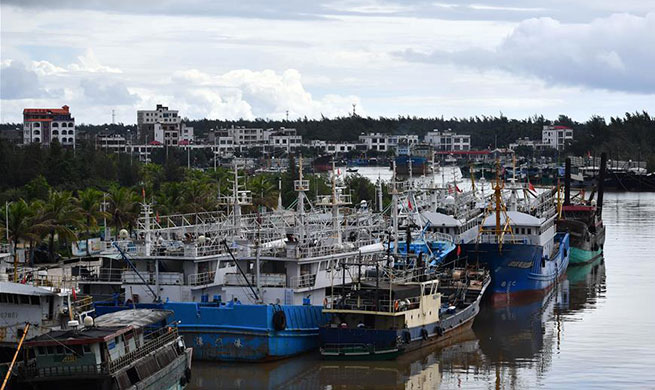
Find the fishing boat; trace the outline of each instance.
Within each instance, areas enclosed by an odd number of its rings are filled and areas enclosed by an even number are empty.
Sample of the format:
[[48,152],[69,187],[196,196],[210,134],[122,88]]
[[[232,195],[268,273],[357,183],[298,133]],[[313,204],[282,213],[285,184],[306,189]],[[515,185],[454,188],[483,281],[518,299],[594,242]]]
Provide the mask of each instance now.
[[24,342],[22,362],[16,367],[15,388],[56,390],[61,389],[135,389],[154,390],[165,389],[172,390],[183,389],[189,381],[191,373],[191,349],[185,346],[183,338],[178,335],[177,328],[168,322],[170,311],[140,309],[107,314],[93,319],[89,316],[85,317],[82,327],[75,321],[71,322],[70,329],[50,332]]
[[425,175],[431,172],[431,165],[430,163],[433,159],[433,150],[430,144],[418,144],[414,145],[404,142],[398,144],[396,152],[395,162],[398,175],[404,175],[402,176]]
[[[462,251],[469,259],[484,265],[491,271],[492,281],[490,288],[494,304],[506,304],[513,300],[530,299],[535,295],[544,295],[566,271],[569,261],[570,250],[569,245],[569,234],[565,232],[556,232],[555,221],[557,217],[555,195],[560,189],[548,189],[537,195],[530,189],[512,183],[509,208],[504,203],[502,199],[503,183],[498,173],[494,187],[494,202],[490,213],[482,222],[478,236],[475,242],[461,245]],[[524,192],[523,202],[519,211],[518,192]],[[528,194],[532,194],[535,198],[531,200]]]
[[557,221],[557,230],[561,232],[568,232],[570,236],[570,265],[580,265],[592,262],[602,257],[605,235],[605,226],[602,219],[602,209],[606,164],[606,154],[602,153],[600,169],[596,185],[589,198],[585,198],[584,190],[580,190],[572,199],[571,194],[571,163],[570,159],[566,159],[565,184],[565,198],[560,217]]
[[[69,320],[78,320],[94,311],[90,297],[76,294],[72,285],[62,282],[61,278],[55,278],[48,275],[46,271],[23,269],[16,272],[15,276],[20,282],[9,282],[5,265],[0,262],[0,362],[7,362],[11,360],[18,344],[23,335],[27,338],[37,337],[52,330],[65,329]],[[28,323],[33,325],[28,328]]]
[[[241,207],[246,196],[235,186],[232,197],[228,201],[233,210],[230,215],[213,219],[200,224],[171,228],[164,227],[166,218],[160,217],[154,230],[145,221],[154,221],[147,213],[143,216],[144,229],[140,230],[147,243],[136,246],[136,251],[128,253],[117,243],[117,250],[129,268],[122,271],[121,284],[124,296],[108,302],[95,304],[99,313],[138,307],[155,307],[173,311],[180,332],[189,346],[194,347],[194,359],[229,361],[261,361],[281,359],[318,348],[318,328],[329,320],[322,310],[327,288],[331,285],[333,273],[340,265],[357,259],[366,262],[376,253],[381,253],[385,250],[377,235],[384,231],[383,219],[376,220],[367,206],[349,210],[348,215],[341,209],[351,203],[350,198],[337,184],[333,174],[332,195],[321,195],[311,205],[305,194],[310,185],[299,169],[299,179],[293,183],[298,195],[295,210],[279,209],[269,213],[242,216]],[[190,235],[188,241],[177,245],[170,244],[173,231]],[[149,241],[152,236],[162,238]],[[166,251],[168,247],[177,249]]]
[[386,267],[378,267],[373,275],[358,278],[356,282],[334,288],[324,311],[332,316],[331,323],[320,328],[321,356],[326,359],[343,360],[391,360],[404,353],[431,345],[443,344],[470,327],[479,310],[480,301],[490,281],[488,271],[473,266],[456,267],[441,271],[420,262],[417,256],[410,262],[405,261]]

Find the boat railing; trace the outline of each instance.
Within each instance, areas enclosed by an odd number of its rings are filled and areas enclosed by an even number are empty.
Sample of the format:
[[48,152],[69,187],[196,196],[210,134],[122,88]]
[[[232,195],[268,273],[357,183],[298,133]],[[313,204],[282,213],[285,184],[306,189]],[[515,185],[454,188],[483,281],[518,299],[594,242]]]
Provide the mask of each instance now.
[[77,299],[72,302],[72,305],[74,312],[79,313],[89,312],[94,310],[93,301],[92,296],[82,296],[84,297],[77,296]]
[[0,243],[0,254],[5,253],[10,253],[10,245],[7,243]]
[[[239,273],[227,273],[225,275],[224,284],[228,286],[239,286],[256,285],[256,275],[251,273],[246,274],[247,280]],[[261,273],[260,276],[260,285],[263,287],[286,287],[286,274]]]
[[292,288],[307,288],[314,287],[316,280],[316,274],[304,274],[306,275],[294,276],[290,278],[290,283]]
[[205,285],[214,283],[215,279],[215,271],[206,272],[193,274],[188,275],[187,280],[187,284],[192,286]]
[[101,268],[94,272],[80,272],[77,281],[93,282],[121,282],[124,269],[118,268],[113,269],[105,268]]
[[136,361],[170,343],[175,341],[178,337],[177,327],[167,327],[151,333],[148,340],[140,347],[114,360],[108,362],[108,370],[112,373],[122,369],[130,365]]
[[64,365],[62,364],[54,366],[37,366],[35,359],[18,371],[26,378],[49,377],[56,377],[95,376],[107,375],[109,373],[107,363],[79,365]]
[[[340,296],[331,296],[327,298],[327,303],[326,308],[336,310],[360,311],[381,312],[396,313],[419,308],[420,304],[420,297],[413,297],[393,300],[385,299],[378,299],[377,302],[372,299],[364,299],[355,297],[344,299]],[[384,293],[380,290],[380,294]]]
[[157,273],[153,272],[144,272],[124,271],[122,277],[123,284],[143,284],[142,277],[149,284],[154,285],[158,283],[162,285],[183,285],[184,279],[183,273],[171,272],[159,272],[159,277],[157,282]]

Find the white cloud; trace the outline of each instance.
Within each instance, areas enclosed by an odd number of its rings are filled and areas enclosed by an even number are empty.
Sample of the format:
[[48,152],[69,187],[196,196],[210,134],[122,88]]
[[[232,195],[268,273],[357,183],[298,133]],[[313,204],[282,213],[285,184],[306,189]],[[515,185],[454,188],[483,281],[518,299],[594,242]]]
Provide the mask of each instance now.
[[93,50],[89,48],[86,51],[84,55],[78,57],[78,63],[70,64],[68,68],[72,71],[84,72],[97,73],[123,73],[120,69],[102,65],[97,58]]
[[204,111],[197,114],[218,118],[246,118],[251,119],[257,117],[284,118],[288,109],[290,118],[301,117],[310,117],[347,115],[353,103],[360,104],[360,99],[355,96],[345,96],[330,94],[317,99],[304,89],[300,72],[294,69],[288,69],[281,73],[270,70],[256,71],[244,69],[230,71],[219,75],[212,75],[194,69],[174,73],[171,84],[184,86],[180,93],[184,100],[200,103],[198,108]]
[[44,89],[39,80],[37,73],[27,68],[22,62],[16,61],[4,60],[0,68],[0,98],[3,100],[34,98],[38,98],[48,96],[48,92]]
[[519,24],[505,40],[492,50],[473,49],[449,51],[438,50],[428,53],[422,53],[409,49],[400,55],[407,60],[437,63],[451,62],[480,69],[500,69],[517,74],[537,77],[549,83],[565,85],[577,85],[603,89],[655,94],[655,72],[651,71],[655,60],[655,12],[642,17],[625,14],[616,14],[584,24],[565,24],[551,18],[529,19]]

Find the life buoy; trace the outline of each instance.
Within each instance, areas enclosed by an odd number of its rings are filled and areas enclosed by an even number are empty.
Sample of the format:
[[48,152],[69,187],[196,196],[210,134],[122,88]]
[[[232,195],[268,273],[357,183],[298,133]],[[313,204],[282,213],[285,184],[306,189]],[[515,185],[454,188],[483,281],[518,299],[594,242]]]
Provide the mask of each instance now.
[[441,326],[437,326],[436,328],[435,326],[435,331],[438,336],[442,336],[444,332],[443,328]]
[[273,314],[272,322],[273,322],[274,329],[278,331],[284,330],[286,327],[286,316],[283,310],[281,309],[280,309]]
[[399,300],[395,300],[394,305],[394,311],[398,311],[399,307]]

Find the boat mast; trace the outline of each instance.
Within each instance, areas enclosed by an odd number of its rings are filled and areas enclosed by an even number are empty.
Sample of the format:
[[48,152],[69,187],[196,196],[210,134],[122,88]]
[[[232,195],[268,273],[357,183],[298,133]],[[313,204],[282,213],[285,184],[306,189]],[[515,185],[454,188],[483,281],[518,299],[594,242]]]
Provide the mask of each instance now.
[[398,254],[398,195],[396,177],[396,163],[397,162],[393,161],[392,166],[393,171],[392,176],[392,222],[394,238],[394,254]]
[[303,180],[303,162],[302,155],[300,155],[299,160],[299,176],[298,180],[294,181],[294,189],[298,192],[297,205],[297,209],[299,220],[299,238],[301,243],[305,241],[305,208],[304,203],[305,197],[305,191],[309,191],[309,184],[308,180]]
[[339,211],[338,207],[339,201],[339,197],[337,192],[336,179],[336,167],[334,159],[332,162],[332,173],[333,171],[332,180],[332,206],[333,228],[335,232],[338,246],[342,244],[342,239],[340,230],[339,217]]

